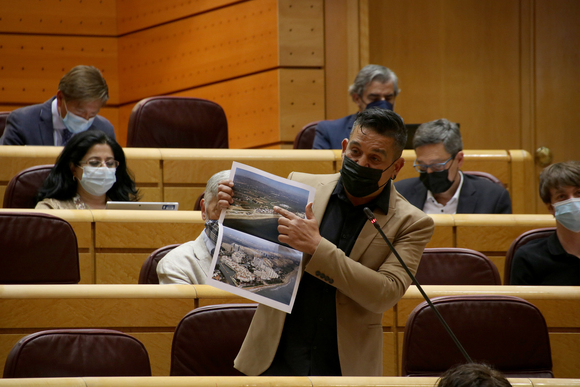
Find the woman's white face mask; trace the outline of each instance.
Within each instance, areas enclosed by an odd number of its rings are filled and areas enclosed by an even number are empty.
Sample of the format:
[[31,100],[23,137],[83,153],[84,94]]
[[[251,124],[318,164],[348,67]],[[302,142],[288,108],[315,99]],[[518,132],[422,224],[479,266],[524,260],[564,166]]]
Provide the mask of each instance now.
[[116,181],[116,168],[108,168],[104,166],[96,167],[86,166],[82,167],[83,173],[80,183],[83,188],[90,194],[96,196],[101,196],[105,194],[109,191]]

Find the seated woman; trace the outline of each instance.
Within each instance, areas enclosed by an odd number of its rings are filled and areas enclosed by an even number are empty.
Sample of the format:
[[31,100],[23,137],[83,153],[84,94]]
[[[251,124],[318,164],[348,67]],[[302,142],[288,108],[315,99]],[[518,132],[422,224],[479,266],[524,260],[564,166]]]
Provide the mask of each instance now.
[[104,209],[107,201],[136,201],[140,198],[132,176],[127,168],[124,152],[118,143],[99,130],[90,130],[75,135],[70,139],[57,159],[56,163],[38,193],[36,209]]

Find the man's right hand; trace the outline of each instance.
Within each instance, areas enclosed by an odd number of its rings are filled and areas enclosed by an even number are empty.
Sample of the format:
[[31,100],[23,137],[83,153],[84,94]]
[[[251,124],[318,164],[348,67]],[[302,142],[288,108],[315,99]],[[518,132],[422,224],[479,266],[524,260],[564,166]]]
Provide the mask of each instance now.
[[220,182],[218,186],[218,196],[217,194],[218,202],[218,207],[221,209],[227,209],[233,202],[233,189],[234,183],[230,180],[226,180]]

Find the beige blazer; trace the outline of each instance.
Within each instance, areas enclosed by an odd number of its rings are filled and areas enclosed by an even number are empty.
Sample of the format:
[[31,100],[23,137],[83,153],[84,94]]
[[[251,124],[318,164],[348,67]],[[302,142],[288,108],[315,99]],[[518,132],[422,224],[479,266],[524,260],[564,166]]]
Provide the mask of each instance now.
[[[382,314],[393,306],[400,300],[412,281],[373,225],[367,222],[360,233],[349,257],[329,241],[323,239],[312,256],[304,254],[304,270],[336,287],[337,334],[339,358],[343,376],[382,376]],[[434,223],[432,219],[403,198],[392,185],[387,216],[377,208],[375,215],[382,229],[412,272],[416,272],[423,250],[434,232]],[[234,363],[235,368],[247,375],[260,375],[269,367],[275,355],[284,325],[286,313],[260,304]],[[313,210],[319,224],[340,175],[313,175],[301,173],[292,173],[289,178],[316,187]]]

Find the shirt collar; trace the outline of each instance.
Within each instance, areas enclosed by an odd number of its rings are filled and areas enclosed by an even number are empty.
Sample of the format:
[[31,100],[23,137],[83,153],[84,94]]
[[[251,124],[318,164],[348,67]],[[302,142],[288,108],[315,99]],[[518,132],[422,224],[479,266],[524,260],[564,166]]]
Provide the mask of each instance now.
[[58,111],[57,104],[57,98],[53,98],[55,99],[52,101],[51,108],[52,118],[53,128],[56,130],[62,130],[66,129],[66,127],[63,122]]
[[216,248],[216,244],[207,236],[207,234],[204,229],[201,234],[202,234],[202,238],[209,252],[210,252]]

